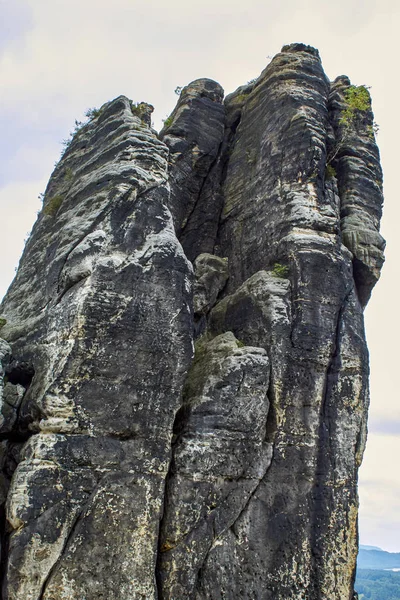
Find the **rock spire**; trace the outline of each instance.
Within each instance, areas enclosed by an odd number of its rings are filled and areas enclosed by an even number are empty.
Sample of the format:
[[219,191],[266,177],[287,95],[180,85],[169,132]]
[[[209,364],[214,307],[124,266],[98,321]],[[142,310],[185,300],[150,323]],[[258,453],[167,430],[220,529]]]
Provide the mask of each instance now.
[[384,241],[378,232],[382,205],[382,176],[368,91],[342,76],[329,83],[316,50],[301,43],[285,46],[256,80],[226,96],[218,83],[202,78],[183,88],[176,106],[159,135],[151,128],[151,105],[134,104],[123,95],[103,105],[76,133],[49,180],[43,206],[23,254],[17,274],[0,308],[0,419],[2,600],[352,600],[357,550],[357,473],[365,446],[368,403],[368,358],[362,314],[383,265]]

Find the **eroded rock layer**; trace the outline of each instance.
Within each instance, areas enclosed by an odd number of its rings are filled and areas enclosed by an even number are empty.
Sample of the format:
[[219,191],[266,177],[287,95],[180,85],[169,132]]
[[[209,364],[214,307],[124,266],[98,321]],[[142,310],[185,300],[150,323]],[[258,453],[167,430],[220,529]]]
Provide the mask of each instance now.
[[1,306],[0,375],[1,429],[0,468],[2,600],[223,600],[352,600],[357,548],[357,473],[365,446],[368,402],[368,355],[363,326],[363,310],[383,264],[384,242],[378,231],[382,202],[382,179],[368,92],[340,76],[332,85],[325,76],[317,50],[301,43],[284,47],[257,79],[225,98],[218,83],[202,78],[184,88],[159,137],[150,125],[151,105],[135,105],[122,96],[104,105],[74,137],[49,181],[42,210],[28,241],[16,277]]

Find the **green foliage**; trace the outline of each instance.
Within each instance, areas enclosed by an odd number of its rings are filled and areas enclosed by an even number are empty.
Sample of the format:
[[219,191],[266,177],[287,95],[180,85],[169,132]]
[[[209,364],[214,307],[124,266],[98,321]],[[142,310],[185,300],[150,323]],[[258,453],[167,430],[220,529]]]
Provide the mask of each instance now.
[[173,120],[172,116],[170,116],[163,120],[164,126],[165,127],[167,128],[171,126],[173,122]]
[[43,214],[53,217],[56,215],[63,201],[63,197],[60,195],[55,195],[57,196],[52,197],[47,204],[43,209]]
[[80,121],[79,121],[75,119],[75,123],[73,131],[71,131],[68,138],[62,141],[63,147],[64,145],[64,150],[61,157],[62,157],[70,146],[72,142],[75,137],[80,131],[85,124],[84,122]]
[[149,106],[147,103],[142,102],[134,103],[131,100],[130,104],[131,108],[133,114],[139,118],[143,122],[147,123],[149,112],[148,114]]
[[377,570],[357,569],[357,575],[355,584],[355,588],[359,595],[360,600],[399,600],[400,596],[400,572]]
[[351,86],[346,89],[344,94],[345,98],[346,107],[341,113],[339,123],[345,127],[348,128],[354,125],[359,114],[370,109],[370,97],[367,86]]
[[6,325],[7,321],[5,318],[0,318],[0,330]]
[[286,277],[289,271],[288,267],[279,263],[275,263],[273,269],[272,268],[272,273],[275,277],[284,278]]
[[[340,137],[327,160],[328,167],[344,145],[348,141],[360,122],[363,114],[370,110],[371,104],[370,95],[366,86],[358,86],[350,85],[344,92],[345,107],[341,110],[339,123],[342,127]],[[373,138],[379,127],[375,122],[372,126],[367,126],[367,132],[369,137]]]
[[90,120],[92,120],[100,116],[101,112],[101,110],[97,108],[93,107],[94,108],[90,108],[85,112],[85,116]]
[[365,111],[370,108],[370,97],[367,86],[357,86],[351,85],[345,92],[345,97],[347,102],[350,107],[356,110]]
[[246,100],[248,96],[248,95],[243,93],[239,93],[234,100],[240,103],[244,103]]
[[237,338],[237,347],[240,348],[245,347],[245,343],[241,340],[238,340]]
[[141,115],[141,108],[140,110],[141,103],[135,103],[131,101],[130,103],[131,109],[133,114],[140,117]]
[[65,179],[67,182],[71,182],[73,178],[74,174],[71,168],[69,167],[67,167],[65,171]]
[[337,176],[336,170],[331,164],[327,164],[326,166],[325,173],[325,177],[326,179],[330,179]]
[[367,130],[368,132],[368,136],[372,139],[374,139],[375,135],[377,135],[379,131],[379,125],[375,122],[373,122],[373,124],[369,126],[368,126]]
[[[70,133],[68,138],[62,141],[64,148],[61,156],[62,157],[70,146],[72,142],[75,137],[87,123],[93,120],[98,117],[102,113],[101,109],[93,108],[86,109],[85,115],[88,120],[86,121],[79,121],[75,119],[75,123],[74,128]],[[57,166],[57,162],[55,166]]]

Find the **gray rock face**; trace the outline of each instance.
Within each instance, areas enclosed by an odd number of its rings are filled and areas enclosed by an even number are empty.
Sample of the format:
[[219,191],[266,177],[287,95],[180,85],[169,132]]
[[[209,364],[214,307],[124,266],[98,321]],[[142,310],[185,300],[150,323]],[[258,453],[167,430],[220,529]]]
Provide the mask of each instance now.
[[193,597],[202,581],[201,573],[208,563],[208,558],[225,537],[235,537],[235,526],[270,464],[272,453],[271,445],[265,441],[265,427],[269,405],[268,397],[269,363],[265,350],[252,347],[238,347],[238,340],[229,332],[218,336],[209,342],[199,340],[194,361],[187,378],[183,394],[183,405],[176,421],[173,460],[167,485],[166,503],[161,534],[159,570],[161,577],[160,587],[165,597],[172,598]]
[[[352,598],[357,546],[357,473],[365,446],[368,402],[368,359],[362,313],[382,266],[384,242],[379,233],[382,199],[382,180],[368,93],[341,77],[330,85],[323,71],[317,50],[300,43],[284,47],[257,80],[224,98],[221,86],[204,78],[186,86],[158,138],[150,125],[151,106],[120,97],[106,104],[77,132],[48,183],[43,207],[24,252],[16,277],[1,306],[0,377],[0,467],[2,600],[152,600],[316,600]],[[353,104],[360,93],[364,103]]]
[[[101,114],[78,133],[55,172],[47,188],[44,207],[29,242],[16,279],[7,296],[4,310],[14,355],[34,366],[35,376],[23,399],[17,432],[33,434],[23,448],[21,459],[13,477],[5,511],[10,530],[6,586],[8,598],[86,598],[156,597],[154,574],[164,483],[169,464],[172,427],[184,379],[192,354],[191,325],[192,268],[177,241],[168,207],[167,149],[135,114],[126,98],[119,98],[102,108]],[[57,196],[63,199],[55,215],[49,209]]]
[[210,254],[204,253],[199,255],[194,262],[195,275],[194,294],[193,302],[195,315],[206,315],[211,309],[215,305],[218,295],[224,287],[229,276],[229,271],[227,259]]
[[346,94],[351,88],[349,78],[341,76],[337,78],[331,87],[329,103],[331,121],[335,131],[336,148],[333,144],[334,163],[336,168],[341,201],[341,227],[343,243],[350,249],[353,255],[353,270],[359,298],[363,305],[367,303],[372,289],[379,277],[384,258],[383,253],[385,242],[379,232],[379,225],[382,214],[382,173],[379,160],[379,153],[374,138],[373,130],[374,126],[373,115],[370,109],[356,112],[351,128],[343,122],[343,112],[346,108]]
[[178,236],[189,259],[193,261],[200,252],[209,252],[213,250],[214,242],[218,227],[218,210],[222,209],[223,200],[219,188],[219,179],[220,149],[224,136],[225,111],[223,104],[223,89],[214,81],[207,79],[199,79],[183,88],[177,106],[165,123],[160,137],[169,148],[169,180],[171,188],[170,206]]

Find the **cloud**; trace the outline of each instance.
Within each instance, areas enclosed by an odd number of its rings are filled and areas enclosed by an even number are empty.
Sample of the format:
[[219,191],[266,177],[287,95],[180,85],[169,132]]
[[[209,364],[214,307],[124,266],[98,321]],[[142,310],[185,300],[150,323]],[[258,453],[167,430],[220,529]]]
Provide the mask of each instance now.
[[376,418],[372,420],[370,424],[369,429],[370,434],[374,433],[388,435],[396,435],[400,436],[400,420],[393,420],[395,419],[388,420]]
[[36,218],[36,212],[41,208],[41,203],[38,198],[38,194],[44,189],[46,182],[43,180],[34,182],[26,183],[11,184],[0,189],[0,211],[2,218],[1,238],[0,242],[2,261],[2,268],[0,274],[0,298],[2,298],[13,278],[20,256],[22,252],[25,238],[29,235],[32,225]]
[[21,41],[26,33],[30,30],[33,24],[32,13],[28,0],[17,0],[10,2],[7,0],[0,0],[0,55],[3,49],[12,47],[16,52],[21,46]]
[[[385,269],[365,315],[371,358],[371,409],[370,432],[365,462],[360,474],[360,492],[362,504],[362,534],[365,542],[385,546],[387,539],[385,523],[393,523],[394,532],[399,520],[393,511],[396,495],[400,490],[391,461],[398,451],[396,436],[377,433],[397,433],[400,420],[397,374],[400,327],[397,317],[397,300],[400,294],[398,272],[400,241],[397,230],[400,217],[397,200],[398,142],[400,135],[395,103],[400,91],[397,73],[399,3],[394,0],[340,0],[334,3],[323,0],[289,0],[282,2],[267,0],[204,0],[197,2],[182,0],[115,0],[111,3],[101,0],[0,0],[0,79],[3,85],[0,100],[0,207],[2,218],[0,253],[3,258],[0,275],[0,296],[10,282],[26,235],[35,219],[35,211],[40,207],[36,197],[44,189],[54,163],[61,153],[61,140],[68,137],[76,119],[82,119],[86,108],[100,105],[122,93],[137,101],[149,101],[155,106],[155,124],[159,129],[162,119],[170,113],[177,99],[172,90],[199,77],[210,77],[219,81],[228,93],[258,74],[282,45],[294,41],[303,41],[319,48],[325,69],[330,78],[346,72],[356,84],[371,85],[376,119],[381,127],[378,139],[385,169],[386,204],[383,230],[389,241]],[[385,520],[383,511],[387,503],[390,509]],[[382,484],[383,470],[388,478]]]
[[400,552],[400,543],[398,533],[400,529],[400,472],[392,458],[400,456],[400,435],[386,435],[369,433],[367,447],[363,463],[360,472],[360,484],[359,488],[360,504],[360,520],[361,543],[379,546],[386,550]]

